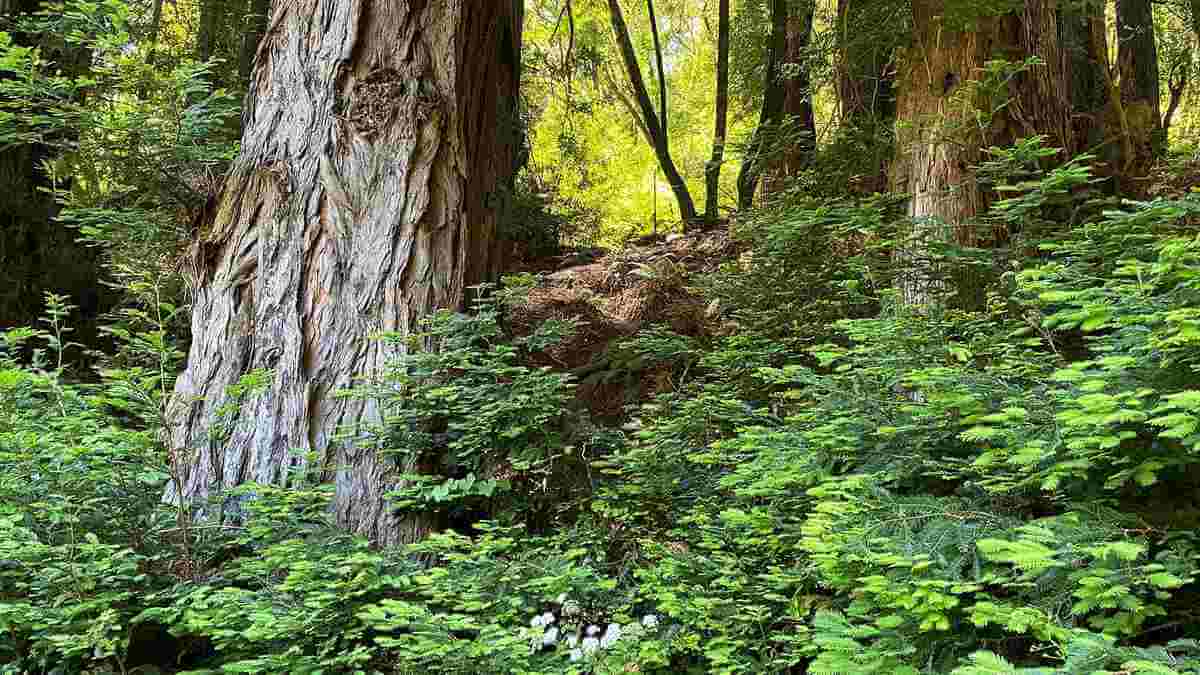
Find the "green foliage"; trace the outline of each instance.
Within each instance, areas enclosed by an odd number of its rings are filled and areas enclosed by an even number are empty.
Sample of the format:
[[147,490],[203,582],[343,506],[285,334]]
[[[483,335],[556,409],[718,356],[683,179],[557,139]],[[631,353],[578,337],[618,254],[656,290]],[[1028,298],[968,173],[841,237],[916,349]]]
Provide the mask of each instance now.
[[[505,304],[520,287],[511,285],[496,295],[478,301],[471,315],[442,311],[425,320],[425,333],[381,336],[399,352],[376,382],[354,394],[377,400],[385,412],[382,427],[366,435],[374,449],[393,460],[400,471],[403,486],[392,493],[395,508],[434,511],[451,507],[467,510],[511,493],[514,481],[521,483],[519,512],[551,510],[560,496],[546,489],[548,477],[565,474],[579,460],[575,443],[587,441],[586,420],[571,414],[572,378],[568,375],[525,365],[531,352],[553,345],[573,328],[568,324],[548,322],[518,344],[504,338],[500,323]],[[563,487],[569,483],[559,480],[552,483]]]
[[[1056,196],[1090,180],[1086,170],[1069,165],[1023,183],[1016,201],[1003,202],[990,217],[1008,218],[1015,208],[1048,224],[1064,207],[1084,222],[1045,243],[1048,259],[1018,260],[1019,268],[998,280],[986,312],[935,310],[918,316],[897,308],[876,317],[838,320],[839,342],[778,355],[752,371],[757,387],[721,366],[739,361],[705,354],[696,384],[644,410],[634,444],[604,464],[620,480],[601,494],[602,513],[649,531],[640,549],[652,565],[638,574],[665,614],[696,630],[693,655],[715,670],[777,670],[806,663],[810,672],[1092,672],[1099,668],[1189,673],[1195,666],[1165,643],[1197,629],[1196,616],[1185,608],[1195,593],[1197,551],[1190,517],[1160,512],[1155,505],[1168,495],[1191,494],[1193,361],[1186,327],[1194,295],[1194,237],[1179,230],[1195,216],[1195,202],[1130,203],[1122,210],[1080,209]],[[807,217],[852,224],[859,213],[815,210]],[[1161,631],[1164,646],[1149,657],[1143,637]],[[794,285],[757,283],[760,298]],[[752,248],[755,257],[770,253],[771,239]]]
[[[797,337],[811,340],[823,334],[826,326],[841,318],[869,315],[878,305],[876,290],[887,287],[891,277],[883,275],[880,263],[887,260],[875,241],[886,235],[896,215],[897,199],[879,196],[857,201],[839,200],[816,204],[804,196],[780,201],[739,222],[734,234],[751,248],[748,254],[726,264],[704,284],[706,293],[716,299],[734,321],[746,330],[775,337]],[[829,251],[839,247],[844,254],[830,257]]]
[[[177,58],[170,68],[156,68],[147,60],[146,44],[134,41],[135,12],[123,1],[87,2],[72,0],[17,19],[12,30],[42,38],[40,46],[22,46],[0,31],[0,148],[34,143],[45,150],[41,168],[60,207],[55,219],[75,231],[83,243],[102,248],[110,281],[123,286],[132,272],[153,277],[163,300],[182,305],[183,285],[178,271],[180,257],[193,232],[195,214],[217,190],[220,175],[236,153],[238,98],[209,84],[215,64]],[[171,325],[173,336],[185,333],[180,325]]]
[[[152,665],[189,672],[706,673],[1200,673],[1198,464],[1200,403],[1194,384],[1200,361],[1200,251],[1194,231],[1200,208],[1195,199],[1115,203],[1091,200],[1089,170],[1074,162],[1046,170],[1049,153],[1031,142],[994,152],[983,173],[1006,195],[984,219],[1010,228],[1037,256],[940,254],[947,280],[984,266],[983,306],[956,309],[950,295],[918,312],[894,302],[887,250],[896,227],[895,201],[879,197],[850,201],[782,200],[740,226],[747,257],[704,282],[704,291],[733,327],[723,335],[692,338],[651,327],[610,347],[604,373],[670,372],[670,387],[632,409],[622,431],[597,428],[576,410],[573,376],[533,366],[536,354],[579,328],[571,321],[549,321],[519,340],[506,335],[505,315],[537,282],[527,275],[484,290],[470,313],[437,312],[414,337],[381,336],[394,357],[379,377],[343,394],[371,398],[385,414],[378,428],[346,430],[346,438],[394,463],[393,508],[427,517],[443,530],[407,547],[380,550],[335,529],[328,505],[332,491],[313,474],[296,475],[286,486],[245,485],[236,490],[246,515],[238,524],[196,522],[160,496],[179,473],[181,457],[161,445],[162,401],[180,355],[165,330],[175,311],[150,277],[139,282],[141,302],[112,333],[127,347],[109,361],[111,376],[94,388],[68,383],[60,356],[69,345],[69,308],[55,301],[45,330],[11,330],[0,337],[0,662],[10,671],[134,669],[148,629],[169,631],[171,661]],[[263,375],[252,371],[229,397],[252,396]],[[18,365],[18,354],[41,349],[33,367]]]

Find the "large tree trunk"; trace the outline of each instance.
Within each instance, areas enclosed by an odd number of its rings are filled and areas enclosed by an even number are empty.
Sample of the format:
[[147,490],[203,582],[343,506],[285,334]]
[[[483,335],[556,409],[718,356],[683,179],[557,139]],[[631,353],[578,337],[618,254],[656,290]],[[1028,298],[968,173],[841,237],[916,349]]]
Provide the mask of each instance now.
[[[340,524],[381,544],[408,543],[426,534],[430,521],[390,515],[383,495],[396,484],[397,468],[370,449],[335,439],[339,430],[381,420],[376,402],[334,395],[379,370],[396,350],[370,337],[382,331],[413,333],[421,319],[439,308],[460,308],[466,287],[495,275],[501,265],[494,245],[498,216],[510,190],[519,129],[516,114],[522,5],[514,0],[303,0],[277,4],[257,56],[246,112],[241,152],[226,180],[214,220],[194,246],[193,345],[170,406],[172,448],[192,452],[181,496],[195,503],[245,482],[286,484],[290,470],[306,463],[300,453],[313,453],[337,488],[333,506]],[[271,370],[263,392],[229,402],[225,390],[253,369]],[[212,428],[226,428],[225,438],[212,439]],[[235,515],[237,505],[225,500],[225,515]]]
[[[905,305],[924,306],[944,290],[946,281],[926,256],[931,245],[948,241],[970,246],[987,244],[975,229],[974,219],[987,204],[971,168],[979,162],[982,148],[1042,133],[1060,147],[1070,147],[1070,106],[1065,79],[1065,58],[1057,46],[1058,24],[1055,0],[1026,0],[1023,9],[1010,15],[979,18],[971,29],[943,25],[946,0],[913,0],[914,43],[903,60],[899,85],[897,153],[892,169],[893,189],[909,194],[908,214],[913,224],[909,236],[895,254],[903,272],[896,286]],[[981,99],[970,89],[962,89],[968,81],[980,78],[985,62],[1004,55],[1015,61],[1038,55],[1045,63],[1014,78],[1003,104]],[[988,112],[989,124],[981,128],[975,111]]]
[[1116,7],[1118,65],[1121,87],[1121,101],[1133,146],[1134,158],[1126,158],[1126,164],[1134,177],[1145,175],[1156,157],[1166,151],[1166,140],[1163,133],[1161,111],[1158,56],[1151,0],[1117,0]]
[[705,218],[710,223],[717,221],[719,216],[719,183],[727,130],[728,93],[730,36],[729,15],[729,0],[718,0],[718,42],[716,72],[715,116],[712,154],[705,170],[706,189]]

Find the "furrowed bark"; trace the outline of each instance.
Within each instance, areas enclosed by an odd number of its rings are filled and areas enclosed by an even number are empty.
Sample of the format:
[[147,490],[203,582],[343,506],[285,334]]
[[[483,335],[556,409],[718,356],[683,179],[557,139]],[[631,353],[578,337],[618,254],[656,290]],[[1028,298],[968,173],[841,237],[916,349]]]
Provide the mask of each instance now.
[[[495,239],[497,220],[510,189],[517,146],[517,98],[521,12],[514,0],[304,0],[277,4],[258,50],[245,113],[241,152],[226,180],[215,216],[193,247],[193,340],[186,370],[179,379],[169,410],[171,446],[192,453],[181,494],[166,495],[197,504],[245,482],[288,484],[291,469],[305,467],[312,452],[326,479],[335,482],[334,510],[339,524],[384,545],[416,541],[434,525],[428,518],[397,518],[388,511],[384,494],[397,485],[398,466],[365,447],[337,439],[340,430],[378,423],[382,412],[374,401],[334,395],[379,371],[398,348],[370,338],[386,330],[410,335],[434,309],[462,307],[466,287],[496,275],[500,265]],[[252,369],[270,369],[266,390],[230,402],[226,390]],[[225,499],[218,514],[200,509],[205,516],[238,516],[237,504]],[[229,430],[223,439],[210,438],[211,427]]]
[[[947,242],[970,246],[983,244],[971,221],[986,207],[986,198],[977,183],[972,169],[979,161],[984,147],[1043,133],[1060,147],[1071,147],[1070,106],[1065,80],[1066,60],[1058,46],[1058,19],[1054,0],[1027,0],[1020,11],[999,17],[980,17],[971,28],[944,26],[945,0],[913,0],[914,43],[901,66],[902,78],[899,82],[897,154],[892,166],[892,189],[909,194],[908,213],[913,229],[894,254],[903,271],[896,284],[903,304],[924,307],[946,289],[946,282],[926,256],[930,245]],[[981,78],[984,64],[1002,54],[1015,54],[1016,60],[1038,55],[1045,64],[1019,74],[1011,81],[1004,105],[990,114],[989,125],[980,129],[974,111],[994,105],[961,88],[970,80]],[[970,292],[960,280],[959,292]]]

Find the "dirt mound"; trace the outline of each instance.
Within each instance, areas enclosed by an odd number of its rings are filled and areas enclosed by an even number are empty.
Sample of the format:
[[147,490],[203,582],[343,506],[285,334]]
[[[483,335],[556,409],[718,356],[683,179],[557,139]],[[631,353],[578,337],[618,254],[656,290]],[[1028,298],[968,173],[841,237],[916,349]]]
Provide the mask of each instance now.
[[[698,337],[710,333],[712,322],[705,302],[687,286],[692,275],[714,271],[721,263],[737,256],[737,248],[724,229],[646,241],[609,254],[592,249],[537,262],[543,270],[524,302],[513,308],[508,318],[510,329],[518,336],[530,335],[547,320],[575,320],[577,329],[571,338],[537,355],[534,363],[574,372],[590,364],[615,341],[635,335],[642,327],[665,323],[676,333]],[[579,388],[580,398],[594,414],[606,417],[618,416],[628,399],[627,387],[620,383],[592,383]],[[655,392],[639,385],[636,395],[640,398]]]

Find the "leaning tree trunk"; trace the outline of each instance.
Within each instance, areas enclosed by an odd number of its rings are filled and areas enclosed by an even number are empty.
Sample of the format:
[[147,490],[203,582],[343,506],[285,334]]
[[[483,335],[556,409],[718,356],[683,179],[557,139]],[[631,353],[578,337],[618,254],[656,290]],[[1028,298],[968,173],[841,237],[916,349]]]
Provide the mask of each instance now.
[[[170,442],[177,451],[191,451],[181,497],[194,503],[246,482],[285,484],[310,452],[336,487],[333,507],[339,524],[384,545],[420,539],[430,526],[428,519],[392,516],[383,495],[397,484],[397,467],[368,448],[337,440],[340,430],[380,421],[377,402],[334,395],[382,368],[395,349],[371,338],[381,331],[412,333],[423,317],[440,308],[460,308],[466,287],[495,275],[500,263],[494,242],[499,212],[510,193],[516,146],[521,3],[513,0],[304,0],[277,4],[256,58],[240,153],[225,182],[214,219],[194,246],[193,344],[170,406]],[[262,392],[229,401],[226,389],[254,369],[269,369],[269,380]],[[224,501],[225,516],[236,513],[236,503]],[[227,430],[220,440],[208,435],[213,427]]]
[[[663,120],[656,114],[642,75],[619,0],[608,0],[611,25],[628,79],[634,91],[636,101],[641,111],[641,118],[652,142],[659,165],[675,196],[681,218],[685,228],[696,219],[696,211],[688,186],[673,161],[670,152],[666,128],[666,101],[664,92],[661,99]],[[665,83],[660,75],[660,85],[665,88]]]
[[[927,255],[931,246],[947,242],[970,246],[986,244],[988,235],[975,231],[973,219],[986,207],[985,195],[977,184],[972,168],[980,161],[982,148],[1042,133],[1059,147],[1070,147],[1070,103],[1065,80],[1065,59],[1058,46],[1058,24],[1055,0],[1026,0],[1022,10],[1006,16],[981,17],[969,28],[943,25],[946,0],[913,0],[914,43],[905,56],[899,82],[897,152],[891,175],[893,189],[909,194],[908,215],[913,225],[910,234],[895,254],[901,273],[896,286],[904,305],[924,306],[949,287]],[[1017,60],[1036,55],[1046,64],[1021,73],[1012,82],[1003,102],[982,100],[967,83],[980,78],[986,61],[1004,56]],[[976,112],[983,109],[988,124],[980,125]],[[960,292],[972,292],[958,280]]]

